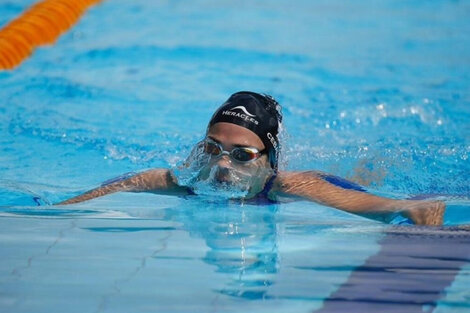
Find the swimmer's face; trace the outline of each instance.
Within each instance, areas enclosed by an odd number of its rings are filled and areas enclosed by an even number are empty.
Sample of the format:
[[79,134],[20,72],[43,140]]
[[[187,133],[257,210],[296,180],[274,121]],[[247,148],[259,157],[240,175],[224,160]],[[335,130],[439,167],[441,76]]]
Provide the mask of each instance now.
[[[213,168],[217,169],[214,178],[219,182],[228,184],[233,183],[233,176],[230,171],[243,173],[251,176],[249,190],[249,195],[254,195],[262,190],[266,181],[272,173],[269,161],[266,153],[263,153],[260,157],[255,160],[247,162],[238,162],[225,153],[217,157],[211,158],[208,164],[200,171],[199,179],[206,179]],[[211,126],[206,136],[221,145],[224,151],[232,151],[232,149],[239,147],[244,147],[255,148],[259,151],[262,151],[266,148],[260,138],[253,132],[243,127],[230,123],[220,122]]]

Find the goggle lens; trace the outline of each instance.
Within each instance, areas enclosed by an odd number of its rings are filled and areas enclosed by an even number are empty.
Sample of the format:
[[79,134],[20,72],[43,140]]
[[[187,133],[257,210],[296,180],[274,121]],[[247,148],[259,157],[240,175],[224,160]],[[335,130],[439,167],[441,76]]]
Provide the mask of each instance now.
[[237,160],[237,161],[246,162],[257,158],[258,154],[259,153],[254,152],[244,148],[237,148],[233,149],[231,154],[233,158]]

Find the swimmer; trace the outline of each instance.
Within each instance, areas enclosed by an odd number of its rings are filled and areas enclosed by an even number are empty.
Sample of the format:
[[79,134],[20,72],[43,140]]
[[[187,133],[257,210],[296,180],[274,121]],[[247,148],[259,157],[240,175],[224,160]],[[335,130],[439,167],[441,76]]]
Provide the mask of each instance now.
[[208,125],[205,138],[195,146],[186,161],[176,169],[153,169],[133,175],[127,175],[107,182],[99,187],[60,203],[61,205],[77,203],[120,191],[137,192],[150,192],[169,195],[180,195],[203,194],[216,196],[221,193],[229,194],[229,198],[236,198],[255,203],[268,202],[276,202],[286,198],[305,199],[352,213],[367,216],[387,216],[399,214],[418,225],[442,225],[445,202],[436,201],[399,200],[386,198],[367,193],[361,186],[336,176],[316,171],[291,172],[278,170],[278,161],[281,146],[279,140],[282,118],[280,105],[270,96],[252,92],[242,91],[234,94],[214,113]]

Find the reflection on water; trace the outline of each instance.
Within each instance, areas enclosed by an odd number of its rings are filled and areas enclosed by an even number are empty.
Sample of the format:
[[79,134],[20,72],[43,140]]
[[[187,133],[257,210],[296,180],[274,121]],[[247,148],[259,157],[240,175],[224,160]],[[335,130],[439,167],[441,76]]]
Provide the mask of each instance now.
[[268,287],[274,283],[274,278],[279,266],[279,254],[277,244],[276,215],[277,205],[262,206],[244,205],[237,201],[214,201],[208,203],[204,208],[192,209],[183,209],[179,208],[166,210],[167,218],[183,223],[183,227],[191,236],[203,239],[209,249],[203,259],[205,263],[216,267],[216,272],[224,274],[229,278],[224,287],[215,291],[221,294],[249,299],[263,299],[267,293]]

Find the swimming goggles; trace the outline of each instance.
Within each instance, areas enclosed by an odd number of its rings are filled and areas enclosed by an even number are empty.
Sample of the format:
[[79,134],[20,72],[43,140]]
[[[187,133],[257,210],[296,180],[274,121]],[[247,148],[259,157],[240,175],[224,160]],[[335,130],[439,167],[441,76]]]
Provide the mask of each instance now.
[[225,151],[221,145],[210,138],[206,138],[203,142],[203,148],[205,153],[209,155],[218,157],[224,154],[228,155],[234,160],[238,162],[244,163],[256,160],[261,157],[265,150],[260,151],[256,148],[250,147],[237,147],[233,148],[229,153],[229,151]]

